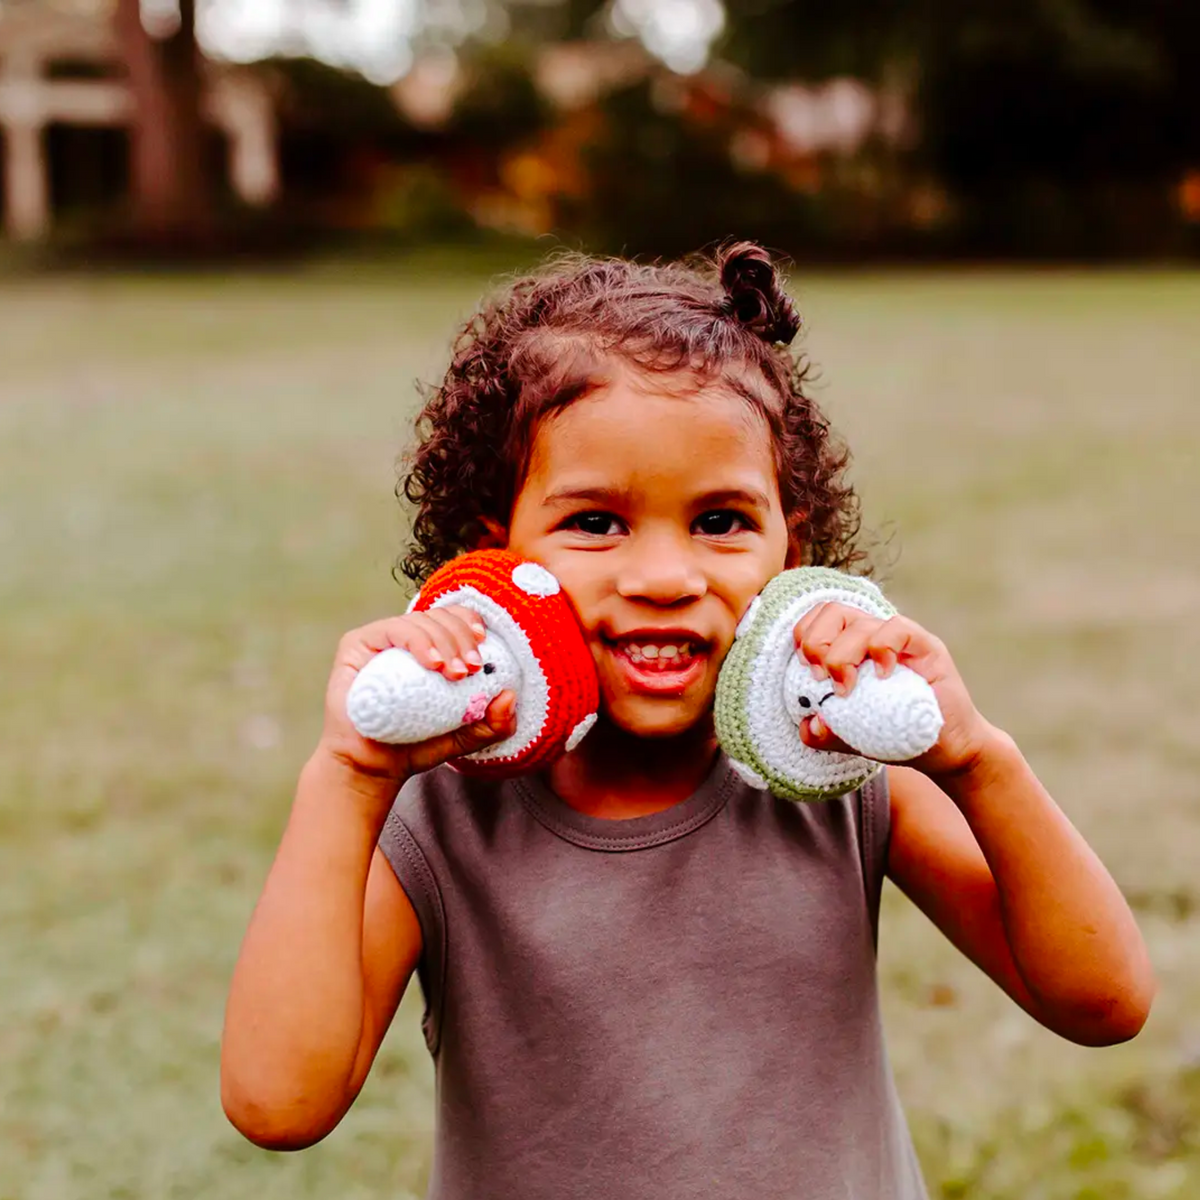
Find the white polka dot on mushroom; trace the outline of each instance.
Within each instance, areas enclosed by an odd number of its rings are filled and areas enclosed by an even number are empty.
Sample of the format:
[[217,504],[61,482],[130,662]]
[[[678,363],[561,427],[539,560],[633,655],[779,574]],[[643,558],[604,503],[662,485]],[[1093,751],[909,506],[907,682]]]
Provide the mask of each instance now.
[[527,561],[516,566],[512,573],[512,581],[521,591],[534,596],[548,596],[557,594],[560,590],[560,584],[553,574],[540,565]]
[[598,719],[598,713],[591,713],[578,723],[572,731],[565,745],[566,752],[571,752],[579,745]]

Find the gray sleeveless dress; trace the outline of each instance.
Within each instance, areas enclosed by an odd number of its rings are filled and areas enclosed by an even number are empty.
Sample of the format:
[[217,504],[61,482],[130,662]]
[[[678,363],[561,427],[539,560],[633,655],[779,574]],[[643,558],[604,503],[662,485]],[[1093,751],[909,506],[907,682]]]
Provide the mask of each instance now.
[[571,810],[534,775],[498,784],[471,780],[444,766],[408,782],[399,794],[380,843],[419,918],[425,946],[417,969],[427,1006],[422,1027],[436,1067],[436,1131],[429,1200],[783,1200],[924,1200],[926,1195],[885,1054],[876,984],[875,941],[889,827],[886,780],[824,804],[782,802],[743,783],[722,755],[696,794],[661,814],[610,822]]

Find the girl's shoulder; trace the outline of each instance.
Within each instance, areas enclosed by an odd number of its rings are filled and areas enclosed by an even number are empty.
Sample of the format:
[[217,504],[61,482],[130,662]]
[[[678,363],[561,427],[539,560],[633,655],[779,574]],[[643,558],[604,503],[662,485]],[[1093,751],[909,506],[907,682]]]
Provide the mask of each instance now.
[[397,795],[380,839],[380,846],[391,860],[393,849],[413,842],[427,858],[443,859],[450,849],[456,847],[461,850],[489,839],[489,829],[512,804],[510,784],[467,776],[446,763],[406,780]]

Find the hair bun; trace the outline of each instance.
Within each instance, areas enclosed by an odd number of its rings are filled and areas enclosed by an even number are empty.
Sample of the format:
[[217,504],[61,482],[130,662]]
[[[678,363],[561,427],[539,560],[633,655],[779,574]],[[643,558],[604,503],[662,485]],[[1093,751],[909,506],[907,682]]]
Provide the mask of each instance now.
[[791,299],[782,288],[777,271],[767,251],[757,244],[750,242],[739,242],[722,249],[717,258],[721,284],[726,293],[728,309],[736,320],[769,343],[791,344],[800,328],[801,319]]

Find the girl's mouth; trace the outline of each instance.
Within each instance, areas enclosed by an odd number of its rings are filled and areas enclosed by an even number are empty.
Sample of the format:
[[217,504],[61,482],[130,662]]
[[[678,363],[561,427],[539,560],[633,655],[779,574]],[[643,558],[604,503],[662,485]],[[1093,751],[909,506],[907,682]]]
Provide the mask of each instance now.
[[707,648],[702,644],[689,641],[660,642],[646,640],[613,642],[605,640],[605,644],[617,667],[623,681],[632,691],[662,696],[681,695],[704,675],[707,665]]

